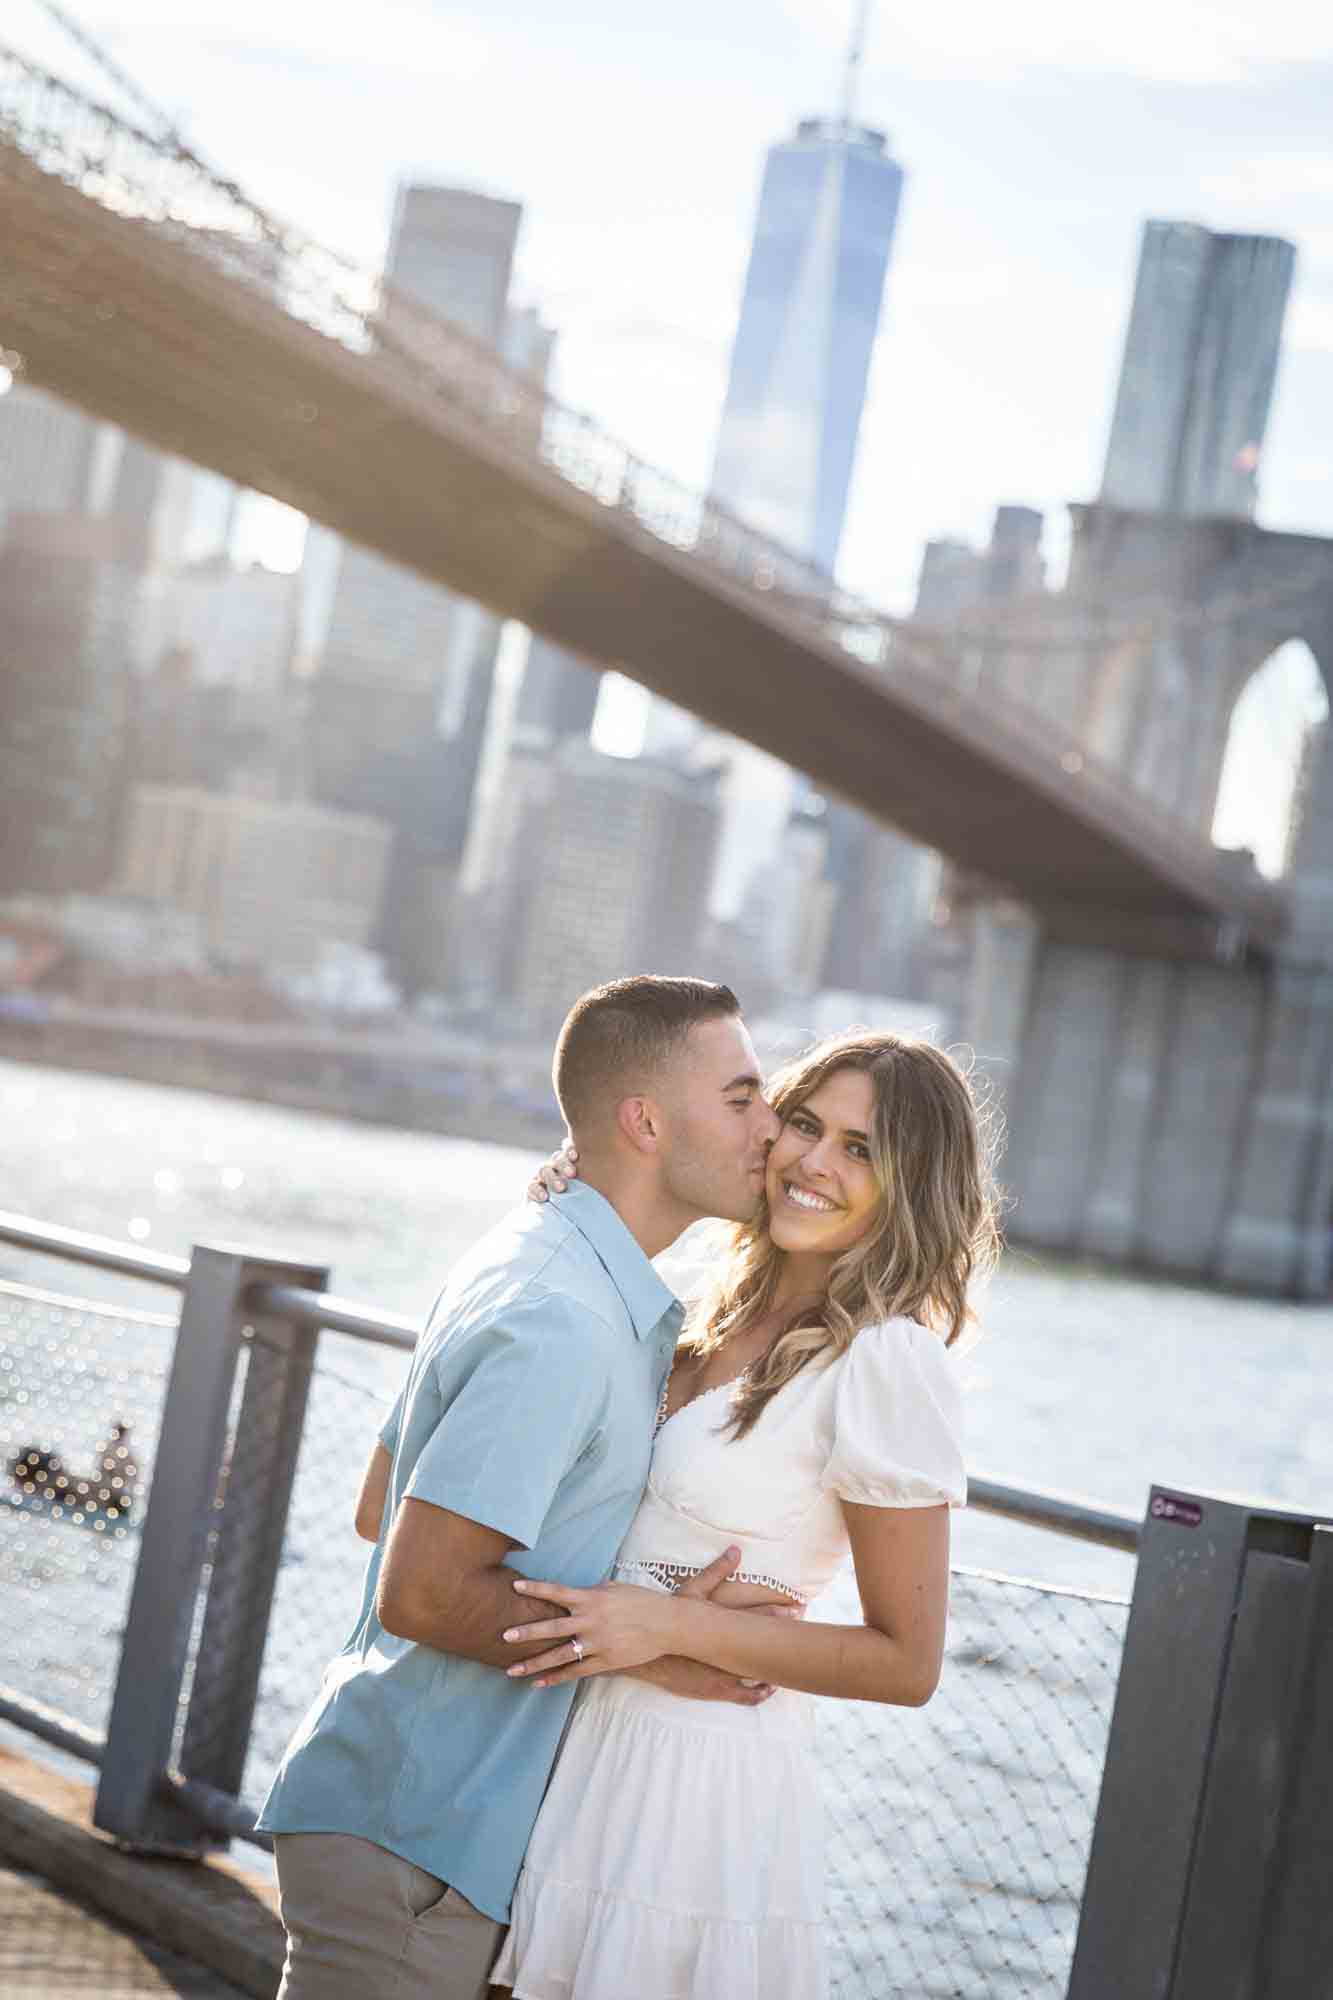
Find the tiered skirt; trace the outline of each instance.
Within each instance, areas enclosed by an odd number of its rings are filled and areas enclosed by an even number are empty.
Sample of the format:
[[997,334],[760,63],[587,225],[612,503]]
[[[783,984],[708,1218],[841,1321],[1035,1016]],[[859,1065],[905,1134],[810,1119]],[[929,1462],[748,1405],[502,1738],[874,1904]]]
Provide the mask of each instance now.
[[755,1709],[676,1697],[631,1677],[605,1675],[582,1684],[517,1887],[508,1935],[492,1978],[520,2000],[821,2000],[827,1990],[822,1937],[824,1848],[821,1805],[813,1758],[811,1699],[782,1690]]

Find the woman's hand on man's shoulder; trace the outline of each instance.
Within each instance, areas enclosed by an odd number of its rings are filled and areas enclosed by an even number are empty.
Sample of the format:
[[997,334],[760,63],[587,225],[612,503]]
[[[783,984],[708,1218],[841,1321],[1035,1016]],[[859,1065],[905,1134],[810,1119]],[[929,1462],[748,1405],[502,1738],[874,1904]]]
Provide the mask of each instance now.
[[539,1168],[526,1189],[527,1199],[537,1203],[547,1202],[551,1194],[565,1193],[570,1182],[578,1177],[578,1153],[571,1140],[567,1142],[549,1157]]

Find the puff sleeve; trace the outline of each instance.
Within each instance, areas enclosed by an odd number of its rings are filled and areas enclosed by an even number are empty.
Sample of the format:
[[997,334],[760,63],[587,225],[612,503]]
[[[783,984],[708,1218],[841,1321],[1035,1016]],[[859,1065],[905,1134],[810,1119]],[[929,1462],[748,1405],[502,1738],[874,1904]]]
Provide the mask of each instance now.
[[823,1485],[851,1503],[886,1507],[965,1506],[967,1488],[962,1446],[962,1407],[957,1362],[937,1335],[907,1319],[896,1319],[861,1331],[842,1364],[834,1402],[832,1447],[823,1477]]

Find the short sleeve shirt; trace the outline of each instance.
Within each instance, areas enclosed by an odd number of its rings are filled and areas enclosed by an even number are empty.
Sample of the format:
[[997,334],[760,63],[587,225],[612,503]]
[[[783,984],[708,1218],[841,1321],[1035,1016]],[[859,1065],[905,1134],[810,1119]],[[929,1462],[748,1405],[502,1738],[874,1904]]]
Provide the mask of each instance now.
[[441,1295],[415,1353],[406,1385],[380,1435],[393,1459],[384,1529],[369,1564],[358,1622],[288,1748],[258,1822],[266,1832],[347,1832],[374,1841],[454,1886],[483,1912],[502,1922],[571,1703],[573,1685],[541,1690],[493,1668],[385,1633],[374,1610],[386,1529],[403,1497],[413,1497],[493,1528],[520,1545],[505,1559],[518,1573],[586,1586],[605,1579],[639,1502],[651,1453],[654,1416],[678,1335],[682,1309],[609,1203],[593,1189],[578,1185],[545,1205],[524,1204],[476,1246]]

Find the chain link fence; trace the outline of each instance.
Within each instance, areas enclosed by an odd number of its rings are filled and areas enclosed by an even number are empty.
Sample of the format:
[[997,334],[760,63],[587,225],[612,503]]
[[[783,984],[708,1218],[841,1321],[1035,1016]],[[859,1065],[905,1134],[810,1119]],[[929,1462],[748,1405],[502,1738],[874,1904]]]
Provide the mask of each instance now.
[[102,1734],[106,1728],[175,1335],[178,1314],[110,1305],[9,1278],[0,1281],[0,1592],[7,1614],[0,1622],[0,1682],[13,1693],[53,1708],[78,1727]]
[[[824,1700],[816,1710],[828,1818],[833,1999],[1059,2000],[1066,1987],[1127,1614],[1125,1602],[957,1568],[945,1671],[938,1694],[924,1711]],[[239,1328],[236,1371],[175,1733],[174,1766],[239,1799],[241,1816],[257,1808],[288,1740],[358,1616],[369,1549],[352,1528],[359,1479],[405,1359],[339,1331],[303,1336],[261,1313]],[[177,1313],[72,1297],[27,1278],[0,1278],[0,1430],[7,1483],[0,1523],[0,1585],[13,1612],[0,1625],[0,1682],[88,1731],[105,1734],[177,1327]],[[813,1610],[816,1617],[858,1616],[849,1574]],[[253,1714],[236,1692],[237,1665],[258,1684]]]
[[904,1993],[926,2000],[1060,2000],[1066,1989],[1128,1608],[1124,1603],[958,1568],[953,1574],[949,1642],[939,1691],[923,1711],[830,1701],[819,1703],[819,1743],[829,1825],[832,2000],[863,2000]]

